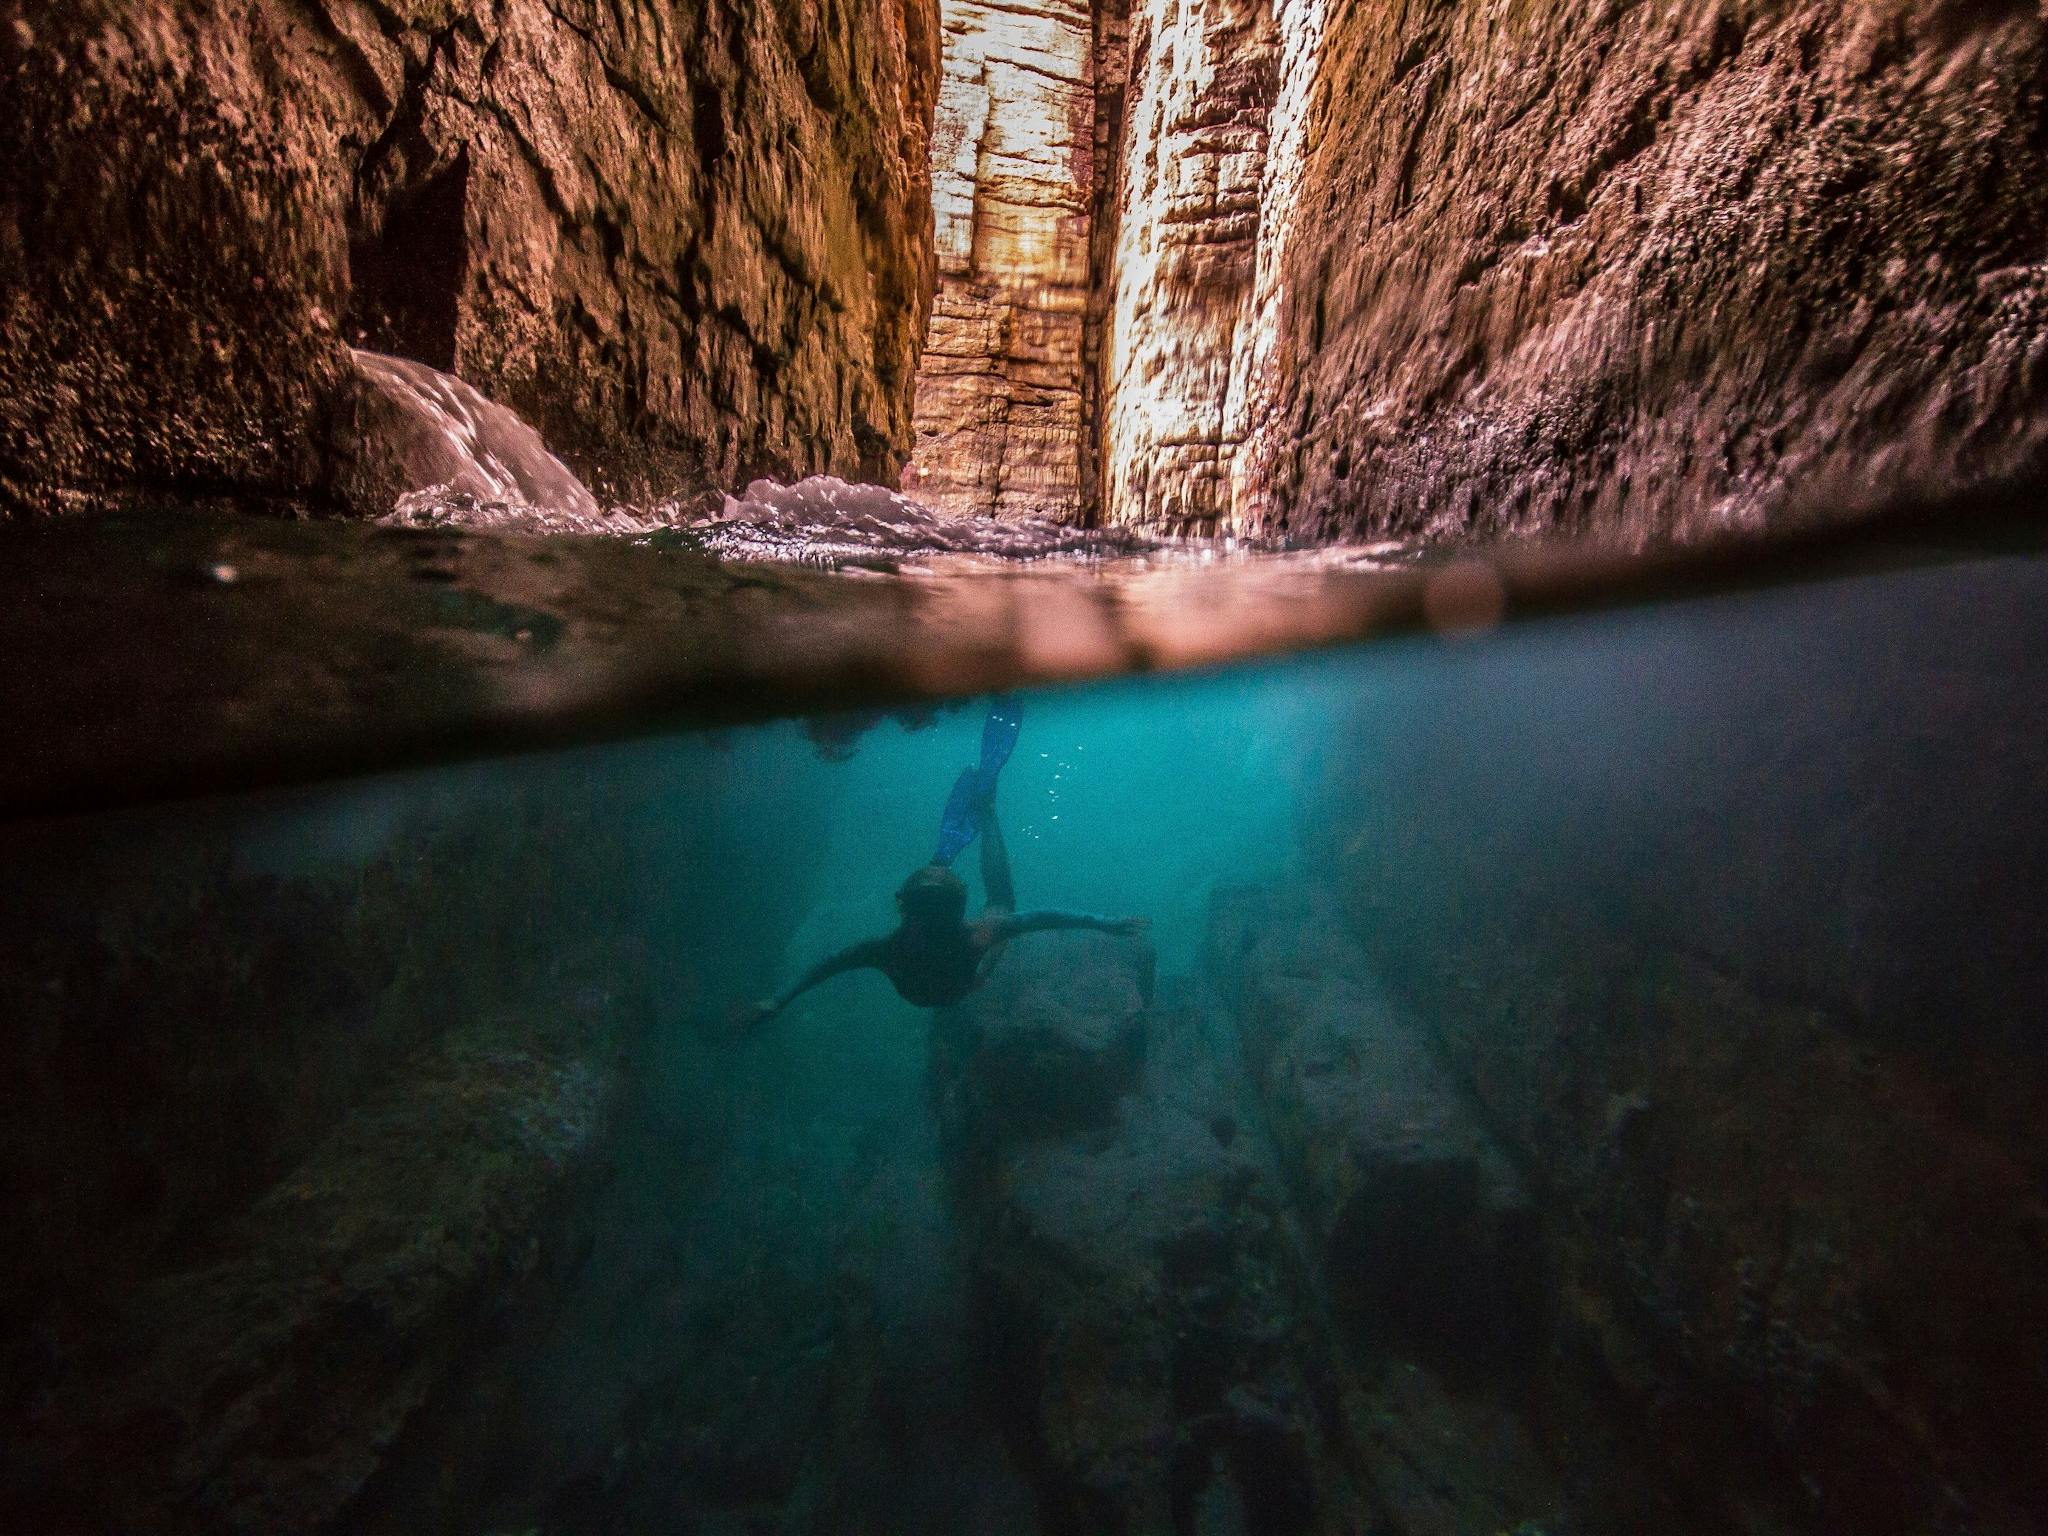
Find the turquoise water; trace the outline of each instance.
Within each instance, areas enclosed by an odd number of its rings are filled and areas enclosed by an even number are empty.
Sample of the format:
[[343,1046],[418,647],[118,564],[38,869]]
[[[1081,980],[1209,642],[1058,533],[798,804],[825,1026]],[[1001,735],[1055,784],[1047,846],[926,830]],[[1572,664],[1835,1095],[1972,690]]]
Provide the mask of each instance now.
[[833,979],[751,1033],[737,1018],[821,956],[891,928],[895,885],[931,855],[941,801],[979,739],[979,701],[909,721],[783,723],[16,829],[1,985],[13,1028],[0,1159],[21,1240],[4,1267],[13,1459],[0,1506],[52,1529],[1479,1532],[2031,1529],[2048,1493],[2033,1453],[2048,1422],[2043,1013],[2048,566],[2020,557],[1974,560],[1189,675],[1033,694],[998,798],[1021,905],[1151,919],[1146,943],[1039,933],[1014,940],[984,992],[936,1022],[869,971]]

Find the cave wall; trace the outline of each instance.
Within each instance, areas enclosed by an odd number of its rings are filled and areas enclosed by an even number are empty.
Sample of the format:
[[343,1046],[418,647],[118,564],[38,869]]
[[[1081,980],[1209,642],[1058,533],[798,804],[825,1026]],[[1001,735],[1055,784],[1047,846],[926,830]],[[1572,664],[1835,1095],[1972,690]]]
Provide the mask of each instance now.
[[[1099,337],[1084,334],[1084,466],[1074,515],[1111,523],[1320,536],[1594,531],[1644,541],[1776,522],[2039,471],[2048,448],[2048,22],[2034,0],[1726,0],[1715,5],[1141,0],[1098,31],[1097,186],[1111,189],[1089,232]],[[1006,364],[1002,328],[954,317],[934,343],[946,354],[937,412],[961,420],[963,379],[976,378],[985,466]],[[919,462],[942,505],[984,470],[945,437],[926,437]]]
[[948,0],[942,8],[944,70],[933,140],[933,187],[939,279],[916,397],[917,455],[907,482],[922,500],[951,512],[989,516],[1036,515],[1073,519],[1080,509],[1084,469],[1083,352],[1091,283],[1091,234],[1095,204],[1096,21],[1083,0],[1060,0],[1029,10],[971,0]]
[[2048,43],[2033,4],[1927,6],[1848,0],[1796,4],[1346,7],[1298,0],[1274,8],[1275,44],[1251,38],[1237,7],[1169,7],[1132,34],[1132,79],[1163,77],[1164,114],[1130,114],[1104,420],[1106,521],[1332,536],[1597,530],[1630,538],[1702,533],[2037,470],[2048,436],[2048,280],[2038,238],[2048,206]]
[[1757,524],[1811,502],[1844,507],[2038,466],[2048,431],[2048,277],[2040,241],[2048,200],[2048,28],[2037,5],[1852,0],[1728,4],[1332,7],[1323,28],[1288,237],[1262,252],[1271,334],[1256,386],[1241,522],[1302,532],[1600,530],[1639,536]]
[[506,3],[124,4],[11,5],[0,29],[0,154],[19,169],[0,194],[0,489],[10,510],[40,511],[140,492],[347,505],[371,494],[350,480],[356,385],[345,347],[359,344],[449,370],[527,418],[601,492],[644,498],[815,470],[892,481],[910,446],[911,387],[932,287],[928,138],[938,73],[936,8],[929,1],[666,4]]
[[[2033,814],[2048,727],[2029,622],[2043,582],[2025,560],[1994,560],[1511,631],[1402,670],[1397,656],[1368,689],[1372,703],[1332,739],[1301,827],[1310,857],[1337,884],[1373,972],[1426,1027],[1528,1178],[1545,1221],[1555,1301],[1545,1392],[1615,1397],[1641,1461],[1710,1527],[1912,1533],[2037,1531],[2048,1508],[2039,1455],[2048,1382],[2041,1332],[2048,1178],[2038,1135],[2048,1073],[2038,1021],[2048,849]],[[1571,1439],[1576,1411],[1553,1396],[1546,1417]]]

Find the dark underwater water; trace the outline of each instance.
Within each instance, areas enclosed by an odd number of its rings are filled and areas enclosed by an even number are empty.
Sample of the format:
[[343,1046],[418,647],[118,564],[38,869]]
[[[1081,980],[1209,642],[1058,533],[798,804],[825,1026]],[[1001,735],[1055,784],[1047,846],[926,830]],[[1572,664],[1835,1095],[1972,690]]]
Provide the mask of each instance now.
[[0,1506],[21,1529],[1048,1532],[2035,1531],[2048,1516],[2048,1159],[2037,1135],[2048,1077],[2047,561],[1989,557],[1023,697],[1024,730],[997,797],[1022,904],[1152,920],[1147,940],[1026,935],[974,1000],[934,1019],[869,972],[834,979],[751,1033],[735,1015],[822,955],[891,926],[895,885],[930,855],[947,786],[976,752],[982,705],[671,737],[12,829],[0,1006],[12,1023],[0,1103],[7,1461]]

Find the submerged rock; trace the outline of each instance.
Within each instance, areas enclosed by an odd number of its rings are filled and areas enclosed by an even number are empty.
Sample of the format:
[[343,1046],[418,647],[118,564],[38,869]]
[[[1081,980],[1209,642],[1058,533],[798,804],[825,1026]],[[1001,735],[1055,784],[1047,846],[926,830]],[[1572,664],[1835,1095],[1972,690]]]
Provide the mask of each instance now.
[[933,1031],[933,1082],[941,1124],[955,1137],[970,1137],[988,1152],[1016,1141],[1113,1124],[1119,1100],[1136,1086],[1144,1054],[1153,963],[1150,952],[1094,936],[1053,941],[1071,955],[1072,964],[1049,966],[1037,957],[1008,953],[997,964],[994,975],[970,1003],[940,1014]]
[[321,1530],[357,1496],[456,1358],[487,1330],[503,1299],[551,1258],[541,1243],[547,1211],[570,1194],[605,1123],[616,1085],[612,1071],[582,1053],[590,1041],[519,1045],[492,1031],[470,1031],[407,1062],[390,1088],[358,1107],[240,1222],[214,1240],[220,1257],[149,1284],[124,1300],[119,1327],[67,1370],[29,1436],[15,1441],[14,1500],[53,1519],[101,1508],[122,1528],[277,1533]]
[[893,476],[909,449],[912,374],[930,300],[929,124],[939,75],[932,0],[893,0],[859,11],[720,0],[688,17],[650,1],[395,7],[355,0],[296,6],[90,3],[31,7],[0,30],[0,157],[13,168],[0,197],[0,506],[31,513],[123,499],[216,496],[382,514],[390,503],[349,501],[351,344],[450,371],[521,415],[608,494],[644,498],[769,472]]
[[[1244,1140],[1229,1144],[1212,1129],[1236,1104],[1210,1053],[1202,1011],[1184,996],[1143,1012],[1143,1056],[1130,1047],[1149,982],[1150,950],[1137,943],[1058,935],[1004,957],[1008,983],[995,983],[942,1019],[933,1054],[934,1082],[992,1357],[985,1394],[1032,1474],[1051,1529],[1138,1533],[1229,1528],[1232,1515],[1257,1510],[1249,1529],[1272,1534],[1346,1530],[1357,1508],[1318,1405],[1329,1364],[1290,1278],[1278,1191]],[[1078,1067],[1073,1096],[1059,1093],[1059,1078]]]
[[1338,926],[1335,909],[1310,890],[1278,887],[1241,887],[1219,892],[1212,903],[1204,963],[1235,1002],[1247,1063],[1274,1140],[1326,1265],[1333,1300],[1361,1345],[1422,1359],[1454,1379],[1481,1379],[1511,1370],[1538,1335],[1541,1257],[1534,1206],[1520,1177],[1478,1118],[1463,1089],[1437,1059],[1430,1040],[1371,982],[1363,955]]

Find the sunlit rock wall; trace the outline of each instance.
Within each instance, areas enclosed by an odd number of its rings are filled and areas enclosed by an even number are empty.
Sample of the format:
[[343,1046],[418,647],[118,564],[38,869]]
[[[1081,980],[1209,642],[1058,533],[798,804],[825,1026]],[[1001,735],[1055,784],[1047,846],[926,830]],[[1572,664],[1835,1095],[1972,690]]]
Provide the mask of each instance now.
[[1215,0],[1192,6],[1177,0],[1141,0],[1133,9],[1108,331],[1103,344],[1102,494],[1112,520],[1208,532],[1229,516],[1232,465],[1246,431],[1240,337],[1249,327],[1270,110],[1277,87],[1279,40],[1267,0]]
[[1030,8],[950,0],[942,7],[944,66],[933,145],[933,192],[940,277],[916,400],[917,451],[909,485],[922,500],[952,512],[1073,517],[1082,496],[1084,429],[1082,363],[1090,283],[1090,240],[1095,154],[1094,20],[1085,0],[1055,0]]
[[[1435,5],[1294,7],[1282,92],[1301,116],[1285,155],[1269,157],[1262,242],[1247,444],[1233,501],[1239,523],[1304,532],[1602,529],[1636,537],[1764,522],[1808,500],[1841,506],[2038,465],[2048,436],[2048,110],[2048,24],[2035,0],[1789,0],[1656,4]],[[1111,507],[1120,518],[1156,515],[1135,502]]]
[[2039,6],[1858,0],[1769,3],[1331,6],[1326,0],[1138,0],[1129,23],[1127,111],[1104,163],[1116,186],[1100,368],[1100,513],[1107,522],[1322,535],[1599,530],[1631,538],[1703,533],[2039,469],[2048,447],[2048,278],[2038,235],[2048,214],[2048,50]]
[[86,3],[12,8],[0,32],[0,151],[12,169],[0,193],[0,497],[30,512],[135,491],[337,504],[355,430],[350,343],[450,370],[528,419],[599,490],[639,496],[819,471],[892,481],[909,450],[912,383],[931,290],[928,132],[937,83],[937,14],[932,0],[892,0],[851,8],[826,0],[713,0],[692,9],[645,0],[475,3]]

